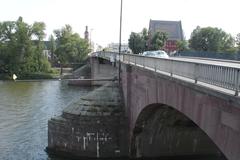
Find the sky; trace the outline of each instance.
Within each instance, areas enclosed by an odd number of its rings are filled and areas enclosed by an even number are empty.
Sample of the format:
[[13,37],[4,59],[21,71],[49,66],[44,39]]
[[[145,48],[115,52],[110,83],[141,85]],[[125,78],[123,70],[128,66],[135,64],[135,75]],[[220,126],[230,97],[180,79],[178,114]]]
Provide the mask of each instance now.
[[[88,26],[91,40],[96,44],[105,47],[110,43],[119,43],[120,4],[121,0],[0,0],[0,22],[5,21],[13,21],[17,20],[19,16],[22,16],[24,21],[31,25],[35,22],[44,22],[46,25],[46,39],[51,34],[53,34],[53,30],[62,28],[66,23],[72,26],[74,32],[79,33],[81,37],[84,37],[85,26]],[[148,29],[150,19],[155,20],[164,20],[181,21],[185,37],[189,39],[192,31],[198,26],[203,27],[208,27],[208,26],[220,28],[236,37],[236,33],[240,33],[240,23],[239,19],[240,11],[240,0],[123,0],[122,34],[122,43],[127,43],[131,32],[140,32],[144,27]]]

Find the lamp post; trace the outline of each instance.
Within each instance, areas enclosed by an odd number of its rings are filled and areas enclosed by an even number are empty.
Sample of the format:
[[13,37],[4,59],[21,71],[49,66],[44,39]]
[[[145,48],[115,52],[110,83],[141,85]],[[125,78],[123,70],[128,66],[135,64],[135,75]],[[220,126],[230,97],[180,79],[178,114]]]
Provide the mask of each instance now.
[[92,51],[92,47],[93,49],[92,44],[92,33],[93,29],[91,27],[89,37],[90,45],[91,53]]
[[118,52],[119,61],[118,76],[118,81],[120,87],[120,80],[121,82],[120,78],[121,66],[120,56],[121,52],[121,39],[122,25],[122,4],[123,0],[121,0],[120,13],[120,24],[119,39],[119,54]]

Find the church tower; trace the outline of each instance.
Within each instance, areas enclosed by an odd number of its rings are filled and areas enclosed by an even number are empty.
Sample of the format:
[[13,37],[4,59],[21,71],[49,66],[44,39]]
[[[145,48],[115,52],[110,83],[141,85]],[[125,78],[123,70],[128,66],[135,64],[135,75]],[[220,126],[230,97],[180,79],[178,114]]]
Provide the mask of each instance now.
[[84,38],[88,43],[89,41],[89,37],[88,26],[86,26],[86,29],[84,33]]

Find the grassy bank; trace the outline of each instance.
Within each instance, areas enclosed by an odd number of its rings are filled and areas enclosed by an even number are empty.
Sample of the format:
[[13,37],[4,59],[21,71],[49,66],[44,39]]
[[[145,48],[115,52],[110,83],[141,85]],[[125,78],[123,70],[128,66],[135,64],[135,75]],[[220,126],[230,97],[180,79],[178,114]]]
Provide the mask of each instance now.
[[59,78],[59,74],[47,73],[30,73],[26,74],[20,75],[19,74],[18,79],[22,80],[25,79],[23,80],[36,79],[54,79]]
[[[24,80],[39,79],[55,79],[59,78],[60,73],[58,69],[51,69],[51,71],[47,73],[38,72],[36,73],[29,73],[19,74],[15,74],[17,75],[17,79],[20,80]],[[5,73],[4,74],[0,74],[0,80],[12,80],[12,75]]]

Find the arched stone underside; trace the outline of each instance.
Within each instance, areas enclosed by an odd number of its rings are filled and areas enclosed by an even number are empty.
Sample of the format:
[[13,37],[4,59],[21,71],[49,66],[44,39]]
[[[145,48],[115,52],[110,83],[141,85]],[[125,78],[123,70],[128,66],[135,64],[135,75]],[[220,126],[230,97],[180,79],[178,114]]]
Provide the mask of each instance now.
[[155,158],[158,157],[183,157],[187,158],[200,157],[214,157],[220,160],[226,160],[226,159],[216,145],[212,141],[196,124],[183,114],[173,108],[166,105],[160,104],[153,104],[144,108],[138,117],[133,132],[131,142],[131,153],[132,157],[140,158],[141,157]]

